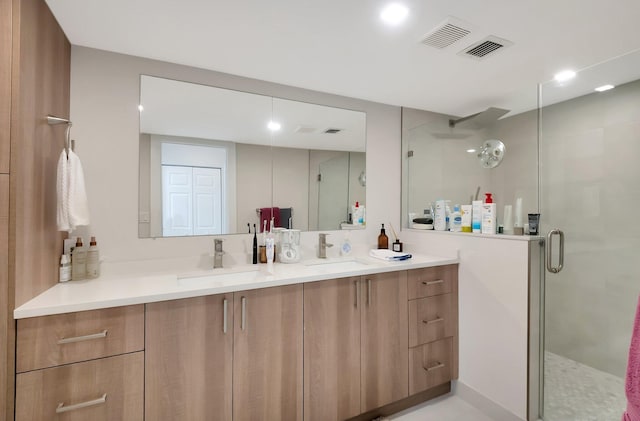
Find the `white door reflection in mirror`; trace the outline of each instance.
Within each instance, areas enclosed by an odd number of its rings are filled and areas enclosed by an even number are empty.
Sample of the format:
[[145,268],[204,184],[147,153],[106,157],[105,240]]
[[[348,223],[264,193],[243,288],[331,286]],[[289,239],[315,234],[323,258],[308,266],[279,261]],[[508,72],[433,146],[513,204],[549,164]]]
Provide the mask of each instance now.
[[224,221],[228,219],[225,214],[223,181],[226,171],[226,152],[225,148],[184,144],[161,143],[161,182],[162,236],[218,235],[224,232]]

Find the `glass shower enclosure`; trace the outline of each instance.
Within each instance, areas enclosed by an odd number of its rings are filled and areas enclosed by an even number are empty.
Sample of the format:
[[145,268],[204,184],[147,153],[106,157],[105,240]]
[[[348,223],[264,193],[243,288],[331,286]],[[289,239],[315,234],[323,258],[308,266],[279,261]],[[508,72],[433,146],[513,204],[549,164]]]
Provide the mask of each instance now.
[[[640,52],[634,52],[577,72],[576,77],[564,82],[550,81],[539,86],[539,200],[542,234],[556,230],[557,235],[548,235],[546,247],[549,252],[543,285],[542,397],[540,410],[545,421],[619,421],[626,406],[624,380],[633,321],[640,291],[640,266],[634,261],[640,254],[640,225],[637,213],[640,205]],[[564,235],[564,253],[562,257],[559,231]],[[558,271],[561,258],[564,267]]]

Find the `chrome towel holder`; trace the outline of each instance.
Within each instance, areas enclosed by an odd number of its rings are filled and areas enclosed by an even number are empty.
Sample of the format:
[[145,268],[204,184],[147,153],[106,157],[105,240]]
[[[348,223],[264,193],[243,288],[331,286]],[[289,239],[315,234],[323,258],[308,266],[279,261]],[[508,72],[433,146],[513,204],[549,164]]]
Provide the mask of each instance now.
[[68,158],[70,147],[73,151],[75,146],[71,143],[73,142],[70,138],[70,131],[72,126],[72,122],[70,120],[50,115],[47,115],[47,123],[50,125],[66,124],[65,145],[65,151]]

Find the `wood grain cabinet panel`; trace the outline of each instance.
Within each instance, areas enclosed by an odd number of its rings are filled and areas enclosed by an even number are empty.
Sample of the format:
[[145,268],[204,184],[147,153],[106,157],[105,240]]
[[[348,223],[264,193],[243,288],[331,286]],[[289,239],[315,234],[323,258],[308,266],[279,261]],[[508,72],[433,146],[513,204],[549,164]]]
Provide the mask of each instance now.
[[17,322],[17,372],[22,372],[130,352],[139,351],[144,348],[144,305],[131,306],[21,319]]
[[362,299],[363,303],[361,343],[361,381],[362,385],[361,412],[365,412],[404,398],[408,396],[408,353],[407,271],[362,276]]
[[12,48],[12,0],[0,0],[0,174],[5,174],[9,172],[10,152],[11,89],[11,70]]
[[122,421],[142,421],[144,416],[143,411],[143,391],[144,357],[142,352],[138,352],[119,356],[39,370],[18,374],[16,380],[16,421]]
[[299,284],[287,286],[244,291],[234,293],[234,306],[233,417],[234,421],[283,420],[290,421],[303,420],[303,286]]
[[455,335],[456,331],[457,318],[454,312],[455,303],[453,294],[445,294],[409,301],[409,346],[414,347],[418,345],[424,344]]
[[408,298],[413,299],[449,293],[453,292],[454,283],[457,279],[457,275],[458,265],[446,265],[412,270],[408,271]]
[[201,421],[209,420],[230,421],[232,417],[232,408],[233,294],[222,294],[210,296],[146,304],[145,387],[145,416],[148,421],[178,420]]
[[360,284],[360,277],[353,277],[304,284],[304,420],[309,421],[336,421],[350,418],[360,414],[360,361],[361,301],[359,292]]
[[453,342],[452,338],[447,338],[442,340],[433,342],[411,349],[409,352],[410,376],[409,381],[410,394],[415,394],[441,384],[448,382],[452,380],[454,371],[453,366],[454,362],[453,357]]

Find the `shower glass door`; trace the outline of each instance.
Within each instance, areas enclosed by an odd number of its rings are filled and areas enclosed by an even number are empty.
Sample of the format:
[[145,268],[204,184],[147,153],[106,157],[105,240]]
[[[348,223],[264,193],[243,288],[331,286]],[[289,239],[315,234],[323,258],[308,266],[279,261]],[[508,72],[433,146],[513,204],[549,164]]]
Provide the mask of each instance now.
[[[563,82],[552,81],[541,85],[539,135],[541,235],[558,228],[564,232],[564,267],[558,274],[546,270],[544,285],[544,325],[543,416],[545,421],[619,421],[626,406],[624,379],[633,320],[640,291],[640,266],[636,260],[640,254],[640,225],[637,213],[640,208],[640,79],[640,54],[636,52],[580,71],[573,79]],[[559,247],[554,236],[551,266],[557,266]],[[612,89],[599,92],[593,89],[614,84]]]

